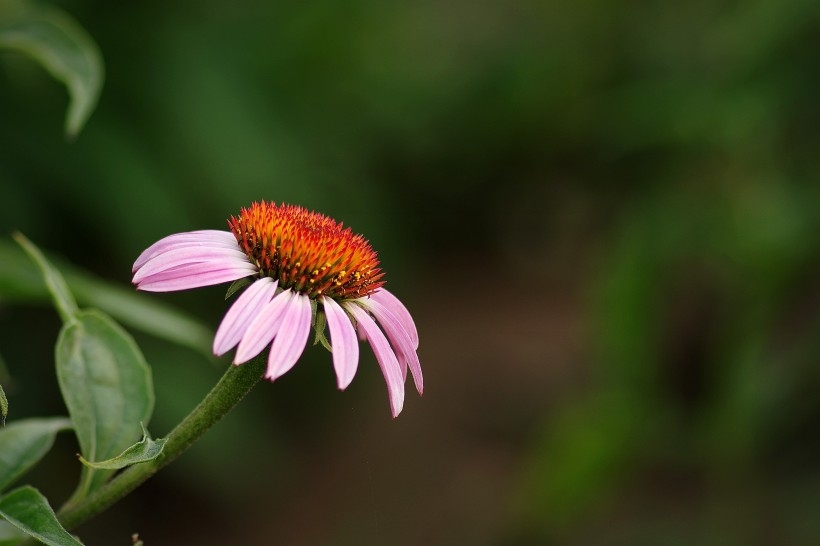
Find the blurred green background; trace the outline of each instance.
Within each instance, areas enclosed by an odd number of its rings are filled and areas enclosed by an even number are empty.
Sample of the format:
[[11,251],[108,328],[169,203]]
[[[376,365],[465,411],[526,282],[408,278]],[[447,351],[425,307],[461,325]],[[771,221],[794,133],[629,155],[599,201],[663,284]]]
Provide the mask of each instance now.
[[[347,392],[337,393],[329,354],[311,347],[300,365],[274,384],[263,384],[197,446],[114,509],[77,530],[87,544],[128,544],[136,531],[147,545],[216,544],[811,545],[820,540],[820,111],[820,7],[811,0],[681,3],[524,0],[239,2],[65,0],[57,2],[95,38],[105,59],[106,79],[98,108],[74,143],[63,138],[66,90],[28,57],[0,52],[0,235],[6,244],[13,229],[67,261],[127,288],[132,262],[142,249],[168,233],[224,226],[227,217],[255,199],[286,201],[324,212],[364,234],[379,252],[390,289],[406,303],[418,323],[427,390],[421,399],[409,388],[404,413],[391,422],[384,384],[370,350],[364,350],[358,376]],[[12,418],[64,413],[52,367],[59,318],[43,299],[5,293],[0,300],[0,341]],[[153,368],[158,399],[151,430],[161,436],[212,387],[228,362],[134,331]],[[69,492],[78,472],[73,440],[65,434],[35,479],[56,505]],[[142,296],[176,306],[214,329],[224,312],[224,286],[184,293]]]

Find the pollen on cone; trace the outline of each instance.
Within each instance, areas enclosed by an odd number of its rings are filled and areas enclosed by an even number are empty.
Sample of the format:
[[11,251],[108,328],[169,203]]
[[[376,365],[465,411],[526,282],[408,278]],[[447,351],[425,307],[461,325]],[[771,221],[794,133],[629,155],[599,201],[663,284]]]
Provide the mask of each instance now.
[[357,298],[369,295],[384,284],[376,253],[365,238],[327,216],[297,206],[261,201],[241,210],[240,214],[229,219],[228,224],[239,245],[253,263],[259,268],[260,274],[277,280],[283,289],[289,288],[313,298],[323,295],[338,300]]

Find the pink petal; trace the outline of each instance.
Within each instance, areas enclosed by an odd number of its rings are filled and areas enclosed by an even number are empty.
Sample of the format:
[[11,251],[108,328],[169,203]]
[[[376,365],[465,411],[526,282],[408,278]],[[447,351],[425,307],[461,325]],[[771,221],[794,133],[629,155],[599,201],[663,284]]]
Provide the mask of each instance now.
[[137,283],[153,275],[191,264],[208,263],[216,267],[233,266],[250,264],[247,255],[239,249],[204,247],[183,247],[169,250],[152,258],[141,266],[134,274],[132,282]]
[[282,324],[275,337],[269,354],[266,378],[272,381],[279,377],[291,369],[303,353],[310,331],[312,312],[310,299],[307,295],[296,294],[289,303],[283,317]]
[[273,339],[281,325],[284,311],[295,294],[289,288],[276,296],[261,309],[256,317],[248,327],[239,344],[234,360],[234,364],[241,364],[258,355]]
[[363,330],[374,352],[387,384],[392,414],[394,418],[401,412],[404,400],[404,384],[400,367],[395,355],[386,338],[367,312],[357,304],[350,302],[343,306],[354,316],[360,329]]
[[158,241],[142,252],[135,262],[133,266],[132,272],[134,272],[150,259],[172,248],[177,248],[181,246],[197,246],[222,247],[240,249],[233,234],[227,231],[213,230],[201,230],[199,231],[187,232],[170,235]]
[[256,273],[256,269],[251,263],[240,266],[219,267],[206,263],[199,263],[178,267],[171,270],[153,275],[139,282],[137,288],[144,291],[163,292],[181,290],[213,285],[236,280]]
[[406,367],[410,368],[418,393],[423,394],[423,376],[418,356],[409,335],[400,319],[396,316],[391,308],[383,305],[378,300],[362,298],[359,302],[373,314],[384,330],[392,346],[396,349],[399,361],[406,376]]
[[256,317],[265,304],[269,302],[273,296],[278,283],[267,276],[253,282],[237,299],[230,308],[223,319],[215,335],[213,346],[214,355],[220,356],[235,347],[246,332],[250,324]]
[[414,349],[418,349],[419,343],[419,338],[417,330],[412,317],[409,312],[399,299],[391,293],[383,288],[381,288],[373,293],[369,296],[391,310],[401,323],[403,328],[408,334],[413,344]]
[[337,385],[340,390],[344,390],[350,383],[354,377],[357,370],[359,354],[359,347],[357,335],[350,319],[341,306],[331,298],[321,297],[331,338],[333,363],[337,378]]

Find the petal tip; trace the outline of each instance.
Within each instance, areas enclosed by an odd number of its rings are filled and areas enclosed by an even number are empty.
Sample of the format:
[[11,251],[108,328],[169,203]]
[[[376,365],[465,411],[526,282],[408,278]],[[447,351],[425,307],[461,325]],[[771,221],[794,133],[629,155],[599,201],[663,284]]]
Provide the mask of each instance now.
[[337,387],[339,391],[343,391],[347,389],[352,382],[353,378],[352,375],[351,377],[342,379],[337,379]]

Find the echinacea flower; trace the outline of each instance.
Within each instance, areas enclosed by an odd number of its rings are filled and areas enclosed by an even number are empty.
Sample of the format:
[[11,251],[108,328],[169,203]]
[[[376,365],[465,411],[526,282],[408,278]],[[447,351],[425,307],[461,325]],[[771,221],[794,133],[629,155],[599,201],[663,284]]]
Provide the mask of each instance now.
[[[230,307],[216,332],[212,349],[218,357],[237,347],[233,362],[238,365],[248,361],[270,347],[265,378],[273,381],[291,369],[303,353],[312,326],[316,332],[317,339],[330,348],[338,387],[343,390],[350,384],[358,368],[359,337],[369,342],[386,381],[393,418],[401,412],[404,400],[404,385],[409,368],[418,392],[423,392],[423,378],[417,351],[419,340],[414,321],[404,305],[385,288],[377,256],[366,239],[324,215],[296,206],[261,201],[243,209],[228,221],[230,231],[208,230],[181,233],[168,236],[153,244],[138,257],[133,267],[133,282],[139,290],[159,292],[182,290],[250,278],[252,282]],[[325,325],[329,331],[329,344],[324,332]]]

